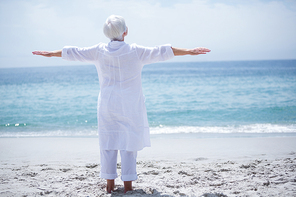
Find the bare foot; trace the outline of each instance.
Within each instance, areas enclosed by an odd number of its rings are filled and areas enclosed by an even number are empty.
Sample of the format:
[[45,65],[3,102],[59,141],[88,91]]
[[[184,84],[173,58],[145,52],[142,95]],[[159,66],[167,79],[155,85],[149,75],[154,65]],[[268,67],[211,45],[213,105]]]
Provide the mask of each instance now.
[[126,193],[128,191],[132,191],[132,181],[124,181],[124,193]]
[[114,191],[115,183],[114,184],[114,179],[112,180],[108,180],[107,178],[107,188],[106,186],[107,193],[111,193],[111,191]]

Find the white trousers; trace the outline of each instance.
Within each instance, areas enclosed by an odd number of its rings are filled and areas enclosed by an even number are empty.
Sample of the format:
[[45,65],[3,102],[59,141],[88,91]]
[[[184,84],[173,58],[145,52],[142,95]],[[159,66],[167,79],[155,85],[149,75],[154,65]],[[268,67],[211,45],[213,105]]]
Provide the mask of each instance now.
[[[105,179],[109,179],[112,180],[118,177],[117,172],[117,158],[118,150],[100,150],[101,162],[101,168],[100,177]],[[136,164],[137,151],[132,151],[134,152],[120,150],[121,162],[121,180],[124,181],[133,181],[137,179]]]

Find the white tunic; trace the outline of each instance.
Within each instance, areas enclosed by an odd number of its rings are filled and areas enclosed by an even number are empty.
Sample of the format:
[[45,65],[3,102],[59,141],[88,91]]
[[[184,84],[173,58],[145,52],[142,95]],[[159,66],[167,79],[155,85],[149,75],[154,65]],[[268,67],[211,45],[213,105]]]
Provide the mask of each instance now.
[[167,60],[174,57],[172,49],[170,45],[164,45],[152,48],[144,47],[134,44],[130,45],[119,41],[113,41],[107,44],[101,43],[91,47],[82,48],[66,46],[62,51],[62,58],[68,60],[90,62],[95,64],[98,74],[100,86],[100,93],[98,99],[97,117],[98,123],[99,142],[101,150],[116,150],[137,151],[150,146],[149,128],[141,81],[141,72],[144,65]]

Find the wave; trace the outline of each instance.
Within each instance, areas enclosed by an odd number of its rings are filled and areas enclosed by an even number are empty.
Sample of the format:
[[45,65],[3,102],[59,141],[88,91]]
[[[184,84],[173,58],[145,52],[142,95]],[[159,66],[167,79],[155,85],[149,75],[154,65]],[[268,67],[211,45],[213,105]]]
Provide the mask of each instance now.
[[286,125],[264,124],[251,124],[251,125],[229,126],[179,126],[175,127],[165,126],[160,125],[160,126],[152,128],[150,128],[150,133],[153,134],[165,134],[184,133],[210,133],[214,134],[215,133],[219,134],[236,133],[295,133],[296,135],[296,124]]
[[[228,126],[166,126],[160,125],[156,127],[150,127],[150,132],[152,135],[163,134],[185,134],[189,133],[194,134],[211,134],[212,137],[215,137],[215,135],[220,136],[224,134],[280,134],[278,135],[290,133],[296,135],[296,124],[283,125],[275,124],[251,124],[249,125],[244,125],[236,126],[232,125]],[[97,129],[94,128],[90,129],[69,130],[69,129],[64,130],[60,129],[60,130],[27,131],[24,130],[20,131],[0,131],[0,138],[21,137],[98,137]]]
[[86,130],[75,130],[77,131],[69,130],[62,130],[44,131],[29,131],[31,132],[26,131],[8,132],[9,131],[0,132],[0,138],[10,138],[33,137],[95,137],[98,135],[97,130],[92,130],[88,129]]

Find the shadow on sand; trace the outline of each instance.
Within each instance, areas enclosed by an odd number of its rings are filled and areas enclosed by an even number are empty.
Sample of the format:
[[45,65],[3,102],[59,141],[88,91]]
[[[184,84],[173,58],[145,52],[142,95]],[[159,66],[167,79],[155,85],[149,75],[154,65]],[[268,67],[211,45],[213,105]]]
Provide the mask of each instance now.
[[132,191],[130,191],[125,194],[124,193],[124,188],[120,188],[116,189],[113,193],[112,191],[111,197],[126,196],[142,196],[140,197],[145,196],[143,197],[148,196],[146,197],[150,196],[154,196],[159,197],[157,196],[166,197],[173,197],[173,196],[165,194],[161,194],[161,192],[159,192],[155,189],[150,189],[147,191],[146,192],[142,189],[136,189]]
[[[119,188],[112,192],[111,197],[126,196],[142,196],[146,197],[150,196],[161,197],[167,197],[182,196],[186,196],[188,195],[178,192],[180,191],[174,192],[175,195],[161,194],[163,193],[159,192],[155,189],[151,189],[151,188],[146,192],[142,189],[136,189],[132,191],[130,191],[125,194],[124,193],[124,188]],[[201,197],[226,197],[228,196],[221,193],[206,193],[200,196]]]

